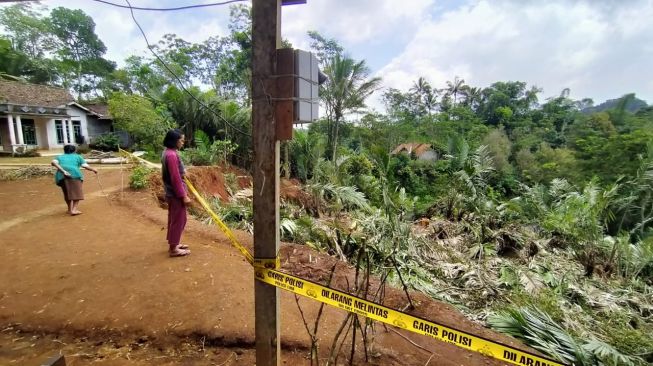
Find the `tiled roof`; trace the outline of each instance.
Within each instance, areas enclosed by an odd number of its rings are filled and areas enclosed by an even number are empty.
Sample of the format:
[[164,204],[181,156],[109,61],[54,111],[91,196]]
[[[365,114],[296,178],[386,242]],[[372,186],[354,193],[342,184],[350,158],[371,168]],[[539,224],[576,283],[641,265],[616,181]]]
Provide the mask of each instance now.
[[4,80],[0,79],[0,103],[4,104],[25,105],[32,106],[49,107],[51,108],[64,106],[74,100],[67,89],[43,85],[33,84],[15,81]]
[[92,104],[84,104],[85,107],[94,112],[98,114],[104,118],[111,118],[109,114],[108,108],[107,104],[94,103]]
[[431,144],[421,143],[404,143],[396,147],[390,154],[397,154],[401,152],[405,152],[409,154],[414,153],[418,157],[424,153],[432,149]]

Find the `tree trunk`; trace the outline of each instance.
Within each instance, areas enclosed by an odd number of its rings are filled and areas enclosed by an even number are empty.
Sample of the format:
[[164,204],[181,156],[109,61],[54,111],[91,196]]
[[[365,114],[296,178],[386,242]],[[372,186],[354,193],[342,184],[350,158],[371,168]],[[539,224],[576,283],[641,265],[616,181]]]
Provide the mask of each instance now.
[[77,80],[78,96],[77,101],[79,102],[81,99],[81,81],[82,67],[81,62],[78,62],[77,73]]
[[335,164],[337,157],[337,146],[338,142],[339,124],[342,117],[342,113],[336,109],[335,114],[335,118],[333,124],[332,150],[332,160],[334,164]]
[[337,157],[337,148],[338,128],[339,123],[337,119],[335,122],[334,120],[334,131],[332,141],[332,160],[334,164],[335,164]]

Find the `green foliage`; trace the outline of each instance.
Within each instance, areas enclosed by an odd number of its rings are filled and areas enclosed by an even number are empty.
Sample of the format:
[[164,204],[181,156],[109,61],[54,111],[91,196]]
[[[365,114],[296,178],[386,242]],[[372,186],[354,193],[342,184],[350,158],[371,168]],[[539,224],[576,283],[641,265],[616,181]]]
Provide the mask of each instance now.
[[79,9],[73,10],[63,7],[59,7],[52,10],[47,21],[48,27],[54,39],[57,54],[61,59],[61,75],[63,76],[65,85],[73,85],[73,89],[77,91],[79,100],[82,95],[96,89],[97,85],[93,85],[96,76],[104,76],[111,72],[115,69],[115,63],[102,58],[107,48],[95,33],[95,23],[92,18]]
[[[557,323],[562,323],[565,318],[565,314],[561,305],[561,298],[559,293],[554,289],[547,288],[540,291],[535,294],[532,294],[526,291],[515,291],[510,293],[510,302],[519,308],[535,308],[539,309],[546,314],[551,317],[551,319]],[[519,284],[520,282],[518,274],[515,274],[513,279],[514,283]]]
[[129,95],[122,93],[114,93],[109,100],[109,111],[117,128],[128,132],[134,140],[137,147],[154,151],[161,151],[163,138],[168,130],[172,128],[172,124],[163,117],[161,111],[156,109],[148,99],[135,95]]
[[521,308],[517,309],[508,309],[490,317],[487,322],[492,328],[520,339],[534,348],[552,356],[559,361],[576,365],[596,365],[597,362],[593,354],[582,347],[582,343],[575,339],[561,328],[557,324],[549,315],[536,308]]
[[[608,346],[626,354],[637,355],[650,355],[653,351],[653,325],[645,323],[629,314],[622,312],[614,312],[606,319],[599,323],[601,333],[605,335],[605,341],[609,343],[612,347]],[[619,361],[624,362],[623,358],[610,357],[608,352],[602,359],[607,359],[611,361],[610,365],[620,365]]]
[[483,145],[486,146],[491,157],[496,171],[502,174],[508,174],[512,172],[512,167],[509,161],[512,143],[511,142],[503,129],[497,129],[489,132],[483,140]]
[[365,101],[380,85],[381,79],[377,77],[367,79],[370,72],[364,60],[356,61],[349,57],[337,54],[327,62],[327,66],[323,70],[329,81],[320,87],[320,95],[325,105],[327,119],[329,123],[328,144],[332,161],[336,161],[340,125],[345,114],[357,111],[365,107]]
[[546,214],[543,224],[545,228],[552,232],[558,233],[570,238],[572,242],[578,245],[595,244],[603,237],[603,233],[607,223],[612,219],[612,215],[609,211],[610,204],[615,195],[616,187],[612,187],[607,189],[601,189],[595,182],[591,182],[586,185],[582,192],[571,191],[561,196],[555,201],[551,210]]
[[105,133],[94,138],[91,145],[95,149],[103,151],[117,151],[118,147],[120,143],[120,139],[118,135],[113,133]]
[[[222,202],[217,197],[209,200],[210,206],[223,221],[223,222],[231,227],[233,227],[251,232],[253,232],[253,227],[252,223],[253,219],[253,210],[251,201],[240,201],[240,200],[229,202]],[[206,222],[213,223],[212,219],[204,213],[202,213]]]
[[132,170],[130,177],[130,187],[134,189],[139,189],[137,190],[148,188],[149,184],[150,177],[153,172],[153,170],[143,165],[136,165]]
[[554,149],[545,143],[541,143],[534,155],[527,149],[522,150],[518,153],[516,158],[517,164],[521,171],[524,179],[529,182],[539,182],[546,183],[556,178],[560,178],[575,182],[579,182],[578,169],[578,164],[573,151],[569,149],[563,148]]
[[223,165],[227,163],[230,156],[237,148],[237,145],[227,140],[216,140],[212,142],[207,134],[200,130],[196,131],[194,140],[196,147],[187,149],[182,152],[182,158],[187,162],[196,166],[207,166],[219,164]]
[[311,183],[306,186],[306,190],[311,194],[315,201],[315,205],[320,213],[324,209],[328,209],[332,212],[338,213],[342,210],[349,209],[359,209],[369,211],[370,209],[369,203],[363,194],[354,187],[346,186],[338,186],[331,183]]
[[301,130],[294,131],[294,138],[290,141],[291,169],[294,175],[304,182],[314,177],[321,158],[323,157],[325,149],[325,140],[319,133],[313,133]]

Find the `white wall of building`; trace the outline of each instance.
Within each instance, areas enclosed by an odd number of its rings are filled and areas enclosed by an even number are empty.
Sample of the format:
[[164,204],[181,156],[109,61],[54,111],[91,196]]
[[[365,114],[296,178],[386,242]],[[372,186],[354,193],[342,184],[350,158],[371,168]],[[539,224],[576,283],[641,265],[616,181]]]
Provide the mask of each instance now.
[[81,133],[88,143],[89,138],[88,129],[88,123],[87,114],[88,112],[74,105],[68,106],[68,114],[71,116],[70,121],[80,121],[81,127]]

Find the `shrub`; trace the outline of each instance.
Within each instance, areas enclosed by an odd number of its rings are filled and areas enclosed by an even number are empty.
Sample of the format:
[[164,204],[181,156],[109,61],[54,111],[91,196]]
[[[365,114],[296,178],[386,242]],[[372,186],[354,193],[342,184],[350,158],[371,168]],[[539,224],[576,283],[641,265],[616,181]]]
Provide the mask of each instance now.
[[233,195],[239,191],[240,187],[238,182],[238,178],[234,173],[228,172],[230,173],[224,173],[225,184],[227,189],[231,195]]
[[90,145],[95,149],[103,151],[117,151],[120,141],[120,139],[118,135],[114,133],[105,133],[94,138],[93,143]]
[[149,178],[152,172],[150,168],[144,166],[138,165],[132,171],[130,178],[130,187],[136,189],[143,189],[149,187]]
[[80,154],[86,154],[90,152],[91,150],[89,146],[90,145],[83,144],[79,146],[78,146],[76,150],[77,153]]

